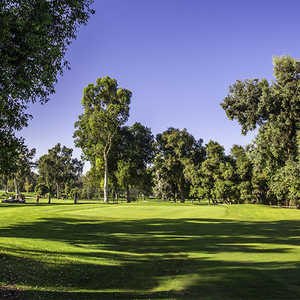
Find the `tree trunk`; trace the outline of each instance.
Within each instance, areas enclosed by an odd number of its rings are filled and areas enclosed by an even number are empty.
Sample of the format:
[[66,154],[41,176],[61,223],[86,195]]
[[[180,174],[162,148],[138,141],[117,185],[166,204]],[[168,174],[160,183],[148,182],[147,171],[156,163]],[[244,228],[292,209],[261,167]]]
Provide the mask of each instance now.
[[14,182],[15,192],[17,196],[19,194],[17,182],[16,177],[14,177]]
[[78,204],[77,203],[78,198],[76,197],[78,197],[76,192],[74,195],[74,204]]
[[104,154],[105,171],[104,176],[104,202],[107,203],[108,203],[108,191],[107,187],[108,175],[108,165],[107,158]]
[[8,185],[8,179],[5,175],[5,192],[8,193],[9,192]]
[[48,204],[51,204],[51,193],[49,191],[48,198]]
[[56,194],[58,200],[59,198],[59,186],[57,182],[56,185],[56,192],[57,196]]
[[130,193],[129,186],[127,186],[126,189],[126,195],[127,203],[130,203],[131,201],[130,197]]
[[181,201],[180,199],[181,203],[183,203],[185,202],[185,199],[183,191],[180,192],[180,197]]

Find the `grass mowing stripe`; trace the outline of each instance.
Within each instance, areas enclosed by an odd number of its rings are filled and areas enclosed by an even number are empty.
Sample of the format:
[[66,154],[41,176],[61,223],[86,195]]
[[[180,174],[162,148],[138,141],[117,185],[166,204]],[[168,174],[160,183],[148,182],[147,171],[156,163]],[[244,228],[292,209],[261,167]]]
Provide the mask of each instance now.
[[0,285],[21,288],[23,297],[30,299],[198,299],[300,299],[300,213],[296,210],[280,209],[257,205],[207,206],[160,203],[150,201],[146,203],[119,204],[115,205],[93,204],[72,205],[66,204],[16,206],[0,205]]

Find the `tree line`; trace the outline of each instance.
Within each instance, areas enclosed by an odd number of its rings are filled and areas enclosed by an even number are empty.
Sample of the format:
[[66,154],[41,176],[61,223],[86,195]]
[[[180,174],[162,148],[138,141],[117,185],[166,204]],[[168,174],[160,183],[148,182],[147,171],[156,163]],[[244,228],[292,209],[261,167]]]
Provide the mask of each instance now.
[[115,199],[124,191],[128,202],[138,195],[153,195],[167,200],[180,201],[187,199],[206,199],[212,203],[255,203],[288,205],[296,205],[299,199],[300,177],[299,161],[300,157],[300,106],[299,84],[300,72],[299,63],[290,56],[274,57],[274,80],[258,79],[237,80],[229,89],[229,93],[223,100],[221,105],[229,119],[237,121],[241,126],[242,135],[257,129],[258,133],[253,141],[245,147],[234,145],[228,154],[217,141],[209,141],[205,146],[202,139],[197,140],[185,129],[170,128],[154,137],[150,129],[138,123],[126,127],[129,114],[131,91],[119,87],[117,81],[108,77],[100,78],[85,88],[82,103],[83,111],[75,125],[74,137],[76,146],[82,148],[83,158],[91,163],[91,170],[82,177],[82,161],[72,158],[72,150],[58,143],[38,160],[34,161],[35,150],[27,147],[23,138],[18,137],[16,133],[26,126],[32,117],[28,111],[29,104],[35,102],[46,103],[54,92],[58,77],[70,66],[64,57],[80,26],[85,25],[93,13],[92,0],[61,1],[45,0],[24,1],[10,0],[0,2],[0,70],[2,75],[0,79],[0,174],[1,186],[6,189],[47,192],[51,202],[51,195],[81,194],[85,198],[93,197],[103,191],[104,202],[108,202],[110,197]]
[[[244,147],[235,144],[227,155],[222,145],[212,140],[204,144],[202,138],[198,140],[185,129],[170,128],[154,137],[150,128],[136,122],[131,126],[126,126],[129,115],[131,92],[118,86],[117,80],[108,77],[98,78],[95,84],[89,84],[84,90],[82,101],[83,112],[75,124],[74,138],[76,146],[82,149],[84,160],[90,161],[91,169],[82,177],[83,164],[80,160],[72,158],[72,149],[58,144],[36,162],[38,175],[34,175],[29,169],[34,165],[31,160],[35,151],[25,148],[17,160],[20,170],[28,170],[24,172],[14,172],[11,184],[15,187],[18,182],[28,189],[43,190],[58,197],[62,195],[79,194],[83,198],[92,198],[103,193],[104,202],[118,198],[120,194],[125,194],[128,202],[135,200],[139,196],[152,195],[169,201],[206,200],[210,203],[257,203],[289,206],[298,204],[300,185],[298,118],[299,110],[299,82],[297,61],[290,57],[274,58],[274,75],[276,80],[270,84],[266,79],[238,80],[229,89],[229,93],[221,104],[229,118],[237,120],[241,124],[243,135],[259,126],[258,133],[252,143]],[[2,178],[11,178],[2,174]]]
[[[102,165],[104,177],[104,198],[106,202],[107,175],[110,179],[111,190],[126,189],[127,193],[133,188],[144,193],[142,181],[146,178],[146,187],[151,186],[153,195],[164,199],[184,202],[186,198],[203,199],[213,203],[257,203],[289,206],[298,204],[300,188],[300,169],[298,163],[300,156],[300,96],[299,92],[300,66],[296,60],[288,56],[274,57],[274,81],[270,82],[266,79],[254,79],[238,80],[229,88],[229,92],[221,104],[229,119],[238,121],[242,128],[242,135],[258,127],[258,134],[252,142],[244,148],[234,144],[228,155],[217,141],[209,141],[205,146],[202,139],[196,140],[186,129],[182,130],[171,128],[158,135],[154,139],[149,128],[145,128],[144,138],[148,135],[147,141],[154,141],[143,145],[148,151],[137,147],[135,151],[128,149],[142,144],[134,140],[125,147],[122,125],[127,122],[131,93],[117,88],[116,81],[107,77],[98,79],[96,85],[89,85],[85,90],[82,102],[84,111],[75,125],[77,129],[74,134],[76,146],[80,146],[91,162],[94,174]],[[147,157],[134,157],[134,153],[147,153]],[[103,140],[110,143],[109,149]],[[140,167],[134,164],[141,160]],[[118,93],[123,95],[118,101]],[[106,149],[110,150],[104,155]],[[113,138],[109,137],[113,132]]]

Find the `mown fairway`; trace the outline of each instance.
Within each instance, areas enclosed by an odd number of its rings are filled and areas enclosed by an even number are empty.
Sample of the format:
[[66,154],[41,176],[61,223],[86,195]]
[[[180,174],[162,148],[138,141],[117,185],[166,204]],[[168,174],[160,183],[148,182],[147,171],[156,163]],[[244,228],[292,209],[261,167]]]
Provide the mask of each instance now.
[[172,204],[157,202],[142,202],[137,204],[104,205],[100,204],[60,205],[56,204],[50,205],[0,205],[0,288],[0,293],[27,299],[300,299],[300,211],[251,205],[208,207],[210,206]]

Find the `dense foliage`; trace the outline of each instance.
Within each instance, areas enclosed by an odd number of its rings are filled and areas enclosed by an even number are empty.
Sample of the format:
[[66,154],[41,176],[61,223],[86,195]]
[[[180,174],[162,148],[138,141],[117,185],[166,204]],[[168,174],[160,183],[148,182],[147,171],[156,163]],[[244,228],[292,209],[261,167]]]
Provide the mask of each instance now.
[[[74,188],[78,185],[78,181],[82,173],[83,163],[77,159],[72,157],[73,149],[62,146],[59,143],[52,148],[48,150],[48,154],[41,156],[38,161],[39,183],[46,187],[49,193],[49,203],[52,195],[55,191],[57,199],[61,197],[61,192],[69,194],[72,188]],[[38,190],[42,187],[39,185]]]
[[150,195],[169,201],[205,200],[212,204],[255,203],[291,206],[299,206],[300,170],[298,165],[300,140],[299,119],[300,103],[298,63],[290,57],[274,58],[274,75],[276,80],[270,83],[265,79],[239,80],[230,87],[228,95],[221,104],[229,118],[237,120],[241,125],[243,134],[258,127],[258,133],[253,142],[245,147],[234,144],[229,154],[217,141],[209,141],[205,146],[202,139],[197,140],[185,129],[170,128],[154,137],[150,129],[139,123],[135,123],[131,126],[124,126],[128,119],[131,94],[129,90],[118,87],[117,81],[108,77],[98,78],[95,85],[90,83],[85,89],[82,101],[83,111],[75,125],[75,144],[83,150],[83,158],[90,161],[92,167],[85,175],[81,176],[83,163],[71,158],[72,150],[58,144],[38,160],[38,176],[31,170],[34,150],[28,150],[25,146],[18,148],[18,155],[9,152],[5,154],[14,156],[14,160],[9,169],[1,170],[0,184],[7,190],[31,190],[50,195],[56,193],[57,197],[73,196],[76,203],[79,196],[87,199],[104,197],[105,203],[110,198],[116,201],[122,195],[128,202],[136,200],[141,196]]
[[188,133],[186,129],[181,130],[173,128],[170,128],[161,134],[158,134],[156,138],[156,145],[157,153],[154,160],[154,194],[158,197],[165,199],[173,199],[175,202],[178,198],[182,203],[189,196],[191,187],[189,179],[185,174],[185,171],[189,168],[196,168],[201,162],[204,156],[204,150],[202,144],[202,140],[197,141],[192,135]]
[[63,74],[64,69],[70,66],[64,58],[68,47],[72,40],[76,38],[77,31],[80,25],[86,24],[93,11],[91,8],[92,0],[78,0],[74,1],[62,0],[34,0],[30,1],[18,0],[0,1],[0,122],[0,172],[10,172],[23,140],[15,137],[15,130],[19,130],[26,126],[31,116],[27,109],[29,103],[38,101],[44,103],[48,101],[50,95],[54,93],[54,89],[59,75]]
[[242,133],[245,134],[259,126],[258,134],[253,143],[250,147],[249,156],[253,165],[253,172],[252,185],[254,197],[261,203],[275,203],[282,201],[282,198],[276,190],[275,185],[287,183],[283,190],[289,189],[287,182],[278,180],[293,165],[295,165],[299,159],[299,134],[298,123],[300,119],[300,95],[299,66],[297,61],[290,57],[274,57],[274,73],[275,81],[270,83],[265,79],[260,80],[258,79],[239,81],[239,80],[230,87],[230,92],[221,105],[230,119],[234,119],[238,121],[242,127]]
[[117,136],[121,126],[128,120],[129,114],[129,107],[131,99],[131,93],[128,89],[119,88],[116,80],[107,76],[107,77],[97,79],[95,84],[89,84],[84,90],[82,101],[82,104],[84,111],[79,117],[75,125],[76,130],[74,134],[75,141],[75,145],[81,148],[85,156],[91,163],[94,168],[98,163],[103,161],[104,167],[104,201],[108,203],[108,181],[109,171],[108,162],[112,146]]

